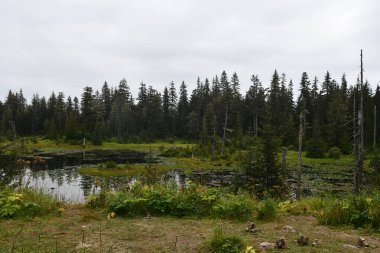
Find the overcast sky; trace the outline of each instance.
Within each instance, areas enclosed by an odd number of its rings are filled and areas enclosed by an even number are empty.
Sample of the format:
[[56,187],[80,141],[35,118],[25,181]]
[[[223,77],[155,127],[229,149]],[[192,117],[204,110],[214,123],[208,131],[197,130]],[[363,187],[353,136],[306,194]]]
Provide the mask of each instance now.
[[293,79],[297,90],[302,71],[306,71],[310,77],[317,75],[321,80],[328,69],[337,81],[346,72],[350,84],[354,83],[359,72],[360,51],[363,47],[365,76],[374,88],[380,79],[380,2],[375,0],[260,0],[145,0],[141,1],[121,0],[0,0],[0,100],[4,99],[9,90],[22,89],[29,102],[33,93],[48,96],[53,91],[62,91],[67,95],[80,95],[84,86],[89,85],[99,90],[105,81],[116,86],[121,78],[126,78],[135,96],[139,84],[142,80],[160,91],[173,80],[177,86],[183,79],[193,89],[198,75],[202,79],[219,74],[225,69],[230,77],[235,70],[239,74],[243,93],[249,87],[251,74],[257,74],[267,87],[274,69],[287,74],[287,79]]

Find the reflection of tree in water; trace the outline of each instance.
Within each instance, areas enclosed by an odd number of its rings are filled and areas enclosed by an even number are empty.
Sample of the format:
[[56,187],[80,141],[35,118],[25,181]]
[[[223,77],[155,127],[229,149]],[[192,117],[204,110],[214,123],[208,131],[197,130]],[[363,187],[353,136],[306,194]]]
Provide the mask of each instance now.
[[90,176],[83,175],[81,179],[81,188],[83,189],[83,193],[84,197],[86,197],[91,194],[93,194],[92,190],[94,189],[95,180],[94,177]]
[[74,180],[77,179],[78,175],[78,173],[76,169],[72,168],[66,168],[64,169],[66,176],[66,182],[69,184],[76,181]]
[[52,182],[58,181],[57,180],[56,170],[48,170],[50,169],[46,170],[46,173],[50,178]]
[[65,170],[63,169],[57,169],[59,170],[54,170],[56,171],[56,175],[58,186],[62,186],[64,182],[65,178]]
[[10,184],[19,173],[19,169],[16,168],[15,163],[15,157],[12,157],[0,155],[0,184]]

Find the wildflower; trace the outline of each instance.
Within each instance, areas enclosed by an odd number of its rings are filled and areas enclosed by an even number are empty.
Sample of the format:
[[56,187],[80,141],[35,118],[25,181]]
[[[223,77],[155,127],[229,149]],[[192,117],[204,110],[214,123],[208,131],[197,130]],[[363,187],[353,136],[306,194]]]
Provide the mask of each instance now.
[[112,219],[117,215],[113,212],[109,213],[108,212],[107,219]]
[[256,252],[252,246],[247,246],[244,252],[245,253],[256,253]]
[[65,209],[63,207],[59,207],[61,208],[58,208],[58,212],[60,216],[61,215],[64,213]]
[[13,195],[7,197],[7,198],[9,202],[15,202],[19,200],[21,200],[22,196],[22,194],[15,194]]

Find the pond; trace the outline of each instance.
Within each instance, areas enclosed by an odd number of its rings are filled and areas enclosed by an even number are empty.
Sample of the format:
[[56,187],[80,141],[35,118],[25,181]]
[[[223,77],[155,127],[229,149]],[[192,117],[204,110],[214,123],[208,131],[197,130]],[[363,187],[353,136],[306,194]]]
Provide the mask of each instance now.
[[[20,159],[16,157],[0,155],[0,183],[16,186],[25,186],[37,189],[41,189],[46,192],[68,202],[79,203],[83,203],[88,195],[96,193],[102,189],[107,190],[120,190],[127,189],[138,180],[149,180],[142,175],[124,176],[112,177],[83,175],[78,172],[79,166],[87,164],[97,164],[109,161],[113,161],[117,163],[146,163],[148,154],[132,150],[94,150],[85,152],[70,151],[59,153],[37,153]],[[242,187],[244,180],[248,179],[247,175],[242,171],[229,169],[225,169],[218,171],[198,171],[194,168],[191,172],[185,172],[179,168],[172,171],[162,172],[149,179],[155,182],[168,183],[170,182],[182,187],[188,179],[200,184],[213,187],[230,187],[236,189]],[[342,170],[339,175],[333,171],[323,172],[318,168],[303,166],[303,195],[311,195],[320,192],[328,192],[336,194],[347,192],[348,189],[352,188],[352,177],[349,169]],[[288,188],[291,193],[295,192],[296,186],[295,173],[290,173],[286,180]],[[160,162],[157,157],[153,162]],[[24,163],[20,164],[21,159]]]
[[[98,192],[102,189],[109,190],[118,190],[127,189],[138,180],[145,180],[146,178],[142,175],[110,177],[82,175],[78,171],[79,166],[87,164],[96,164],[103,163],[107,161],[114,161],[118,163],[146,163],[148,154],[131,150],[120,150],[116,151],[104,150],[94,150],[96,151],[85,152],[41,153],[23,157],[24,163],[20,165],[18,158],[10,156],[0,156],[0,183],[4,183],[9,185],[29,187],[35,189],[40,189],[62,200],[73,203],[81,203],[85,202],[87,196]],[[237,172],[225,170],[217,172],[198,172],[186,173],[180,169],[171,171],[163,172],[155,176],[154,181],[164,183],[173,183],[183,187],[188,179],[209,186],[227,186],[231,184],[233,178],[237,176]]]

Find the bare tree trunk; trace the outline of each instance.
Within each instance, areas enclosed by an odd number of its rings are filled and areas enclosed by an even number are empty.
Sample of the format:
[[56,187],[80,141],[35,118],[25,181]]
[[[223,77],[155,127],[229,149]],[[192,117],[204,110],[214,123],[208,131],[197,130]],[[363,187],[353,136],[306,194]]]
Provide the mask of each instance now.
[[256,111],[255,116],[255,127],[254,134],[257,138],[258,132],[258,115]]
[[298,140],[299,140],[298,153],[297,172],[297,191],[296,196],[298,200],[301,199],[301,189],[302,165],[302,145],[304,121],[304,111],[302,111],[300,115],[299,135]]
[[206,118],[204,114],[203,119],[203,145],[206,145]]
[[285,147],[282,148],[281,159],[281,164],[282,172],[285,172],[286,171],[287,163],[287,148]]
[[217,116],[213,115],[213,136],[212,151],[212,157],[216,156],[215,155],[216,138],[216,117]]
[[223,136],[222,142],[221,155],[225,154],[224,153],[224,149],[226,136],[227,125],[228,117],[228,105],[226,105],[225,121],[224,123]]
[[376,129],[377,113],[377,109],[375,104],[374,109],[374,130],[373,143],[373,147],[375,150],[376,146]]
[[364,121],[363,114],[363,58],[362,49],[361,51],[361,63],[360,84],[360,107],[358,115],[358,124],[359,136],[358,145],[357,162],[357,166],[355,174],[355,193],[359,193],[360,191],[361,186],[362,182],[363,164],[364,143],[363,138],[364,140],[364,132],[363,125]]
[[16,128],[15,121],[10,121],[10,125],[12,129],[13,135],[14,146],[16,146]]
[[353,138],[354,138],[353,142],[353,146],[354,164],[354,191],[356,191],[356,187],[357,183],[356,178],[357,180],[357,160],[358,156],[357,143],[357,130],[356,126],[357,124],[356,105],[356,95],[355,90],[354,88],[353,107]]

